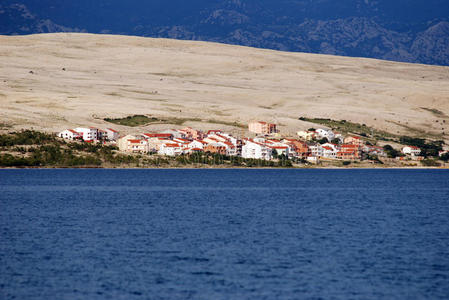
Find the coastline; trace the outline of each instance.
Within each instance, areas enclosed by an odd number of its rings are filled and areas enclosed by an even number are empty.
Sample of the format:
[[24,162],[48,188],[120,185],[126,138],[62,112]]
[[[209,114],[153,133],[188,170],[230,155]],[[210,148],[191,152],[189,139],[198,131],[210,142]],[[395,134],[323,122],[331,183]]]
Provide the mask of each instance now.
[[363,166],[355,167],[339,167],[319,166],[289,167],[250,167],[228,166],[218,167],[220,166],[202,167],[180,166],[166,167],[168,166],[160,167],[126,167],[122,166],[116,167],[87,166],[82,166],[78,167],[74,166],[69,167],[59,166],[50,166],[28,167],[5,167],[1,166],[0,170],[23,169],[47,170],[52,169],[92,169],[117,170],[126,170],[130,169],[139,170],[143,170],[147,169],[154,170],[172,170],[176,169],[185,170],[208,170],[206,169],[215,170],[238,170],[236,169],[245,170],[313,170],[317,169],[322,170],[393,170],[401,170],[405,169],[416,170],[449,170],[449,166],[441,166],[437,167],[429,166],[408,166],[400,167],[396,166],[392,167],[368,167]]

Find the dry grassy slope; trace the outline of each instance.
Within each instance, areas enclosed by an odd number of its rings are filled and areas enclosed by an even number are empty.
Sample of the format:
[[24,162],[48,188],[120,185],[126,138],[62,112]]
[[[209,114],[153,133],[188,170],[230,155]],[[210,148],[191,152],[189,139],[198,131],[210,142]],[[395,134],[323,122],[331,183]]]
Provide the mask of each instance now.
[[[280,123],[284,132],[293,132],[311,125],[297,120],[300,116],[333,118],[350,120],[393,132],[410,130],[391,121],[422,130],[441,134],[443,128],[449,133],[449,67],[444,67],[399,63],[378,60],[283,52],[201,42],[119,36],[62,33],[14,37],[0,36],[0,121],[16,128],[34,128],[54,131],[80,125],[106,126],[103,117],[120,117],[134,114],[211,119],[245,123],[253,118]],[[215,124],[189,122],[185,124],[202,128],[228,127]],[[165,125],[153,125],[141,130],[148,130],[177,126]],[[421,108],[437,109],[445,114],[439,115]],[[136,131],[140,130],[113,126],[121,131]]]

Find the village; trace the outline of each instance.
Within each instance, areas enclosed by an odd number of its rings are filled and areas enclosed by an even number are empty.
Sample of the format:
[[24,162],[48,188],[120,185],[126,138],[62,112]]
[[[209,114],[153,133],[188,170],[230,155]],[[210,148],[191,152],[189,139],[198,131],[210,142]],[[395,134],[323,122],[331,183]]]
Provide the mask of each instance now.
[[[126,153],[153,154],[172,157],[197,153],[207,153],[225,155],[231,157],[240,157],[248,159],[257,159],[266,160],[287,159],[312,164],[328,161],[342,161],[346,162],[366,160],[377,160],[388,157],[384,147],[374,145],[358,136],[353,135],[345,136],[330,129],[318,128],[311,128],[305,131],[297,131],[297,138],[284,137],[280,134],[276,124],[260,121],[253,121],[248,124],[248,131],[252,133],[255,137],[236,137],[221,130],[210,130],[206,132],[188,127],[181,129],[170,129],[157,132],[143,133],[121,136],[119,132],[110,128],[104,130],[92,127],[68,129],[58,133],[58,137],[69,140],[96,143],[115,144],[121,152]],[[421,154],[421,149],[415,146],[404,146],[395,159],[405,161],[419,161],[425,159]],[[440,156],[449,151],[440,151]]]

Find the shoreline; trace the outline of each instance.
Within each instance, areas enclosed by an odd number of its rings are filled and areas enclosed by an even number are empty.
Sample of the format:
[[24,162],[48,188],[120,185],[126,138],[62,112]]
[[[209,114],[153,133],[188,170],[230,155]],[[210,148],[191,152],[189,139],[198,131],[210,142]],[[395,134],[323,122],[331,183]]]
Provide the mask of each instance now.
[[449,166],[441,167],[427,167],[423,166],[415,167],[324,167],[326,166],[320,167],[274,167],[165,167],[97,167],[90,167],[86,166],[80,167],[67,167],[55,166],[53,167],[0,167],[0,170],[23,169],[28,169],[43,170],[56,169],[61,170],[66,169],[70,169],[74,170],[79,169],[92,169],[115,170],[125,170],[130,169],[139,170],[143,170],[147,169],[152,170],[171,170],[175,169],[186,170],[238,170],[236,169],[245,170],[313,170],[315,169],[330,170],[395,170],[393,169],[400,170],[406,169],[415,170],[427,170],[431,169],[440,170],[449,170]]

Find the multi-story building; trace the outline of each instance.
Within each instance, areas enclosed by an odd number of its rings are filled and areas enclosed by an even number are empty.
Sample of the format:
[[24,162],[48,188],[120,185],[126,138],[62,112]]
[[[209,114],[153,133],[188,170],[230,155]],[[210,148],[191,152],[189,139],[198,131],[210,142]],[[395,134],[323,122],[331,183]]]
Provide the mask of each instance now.
[[248,125],[248,130],[257,134],[269,134],[276,133],[277,131],[276,124],[269,123],[261,121],[257,121],[253,122],[250,122]]
[[79,133],[84,141],[95,141],[99,139],[98,133],[98,129],[93,127],[85,128],[81,128],[75,128],[74,130]]
[[244,158],[248,158],[261,159],[270,160],[272,157],[272,153],[271,148],[270,148],[263,144],[249,140],[247,140],[245,144],[242,147],[242,157]]

